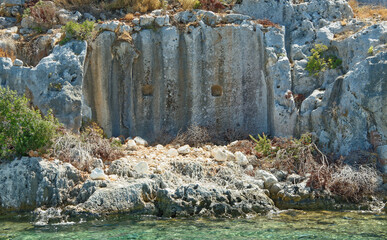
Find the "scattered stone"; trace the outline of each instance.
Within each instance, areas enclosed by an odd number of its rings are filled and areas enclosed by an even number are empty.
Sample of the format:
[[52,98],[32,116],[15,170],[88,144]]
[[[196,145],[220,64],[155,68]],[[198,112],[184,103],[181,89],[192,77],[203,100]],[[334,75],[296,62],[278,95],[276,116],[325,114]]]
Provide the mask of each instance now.
[[176,148],[172,148],[168,150],[167,155],[169,157],[177,157],[179,154],[178,150],[174,149]]
[[158,9],[153,11],[150,13],[156,16],[160,16],[162,14],[162,10],[160,9]]
[[143,16],[141,16],[140,19],[140,26],[143,27],[148,27],[152,26],[154,21],[154,17],[147,15]]
[[273,184],[278,182],[277,178],[272,174],[264,170],[258,170],[255,172],[255,176],[257,179],[261,179],[264,180],[264,184],[266,189],[270,189],[270,188]]
[[292,174],[287,177],[287,181],[293,183],[293,184],[297,184],[301,182],[303,179],[304,178],[297,174],[292,173],[294,174]]
[[184,155],[190,153],[191,149],[189,145],[185,145],[183,146],[179,148],[178,148],[177,152],[178,150],[178,153]]
[[143,161],[143,162],[138,163],[134,168],[135,171],[139,174],[144,174],[148,173],[149,169],[148,163]]
[[95,169],[91,172],[90,177],[93,180],[107,180],[108,178],[107,176],[102,169],[98,168]]
[[134,138],[134,140],[136,143],[136,144],[144,146],[148,146],[148,142],[140,137],[139,138],[138,136]]
[[6,33],[10,34],[13,33],[17,33],[18,31],[18,27],[17,26],[13,26],[13,27],[7,29],[6,32]]
[[226,161],[227,159],[227,154],[224,149],[218,147],[211,150],[211,156],[217,161]]
[[108,22],[107,22],[97,25],[96,29],[99,30],[105,30],[114,32],[118,27],[120,24],[120,22],[118,21],[110,21]]
[[137,145],[135,141],[135,140],[130,139],[126,144],[126,149],[132,151],[138,150],[137,149]]
[[118,180],[118,176],[116,175],[109,175],[109,179],[112,181],[117,181]]
[[83,15],[86,20],[94,22],[96,21],[96,18],[92,15],[89,13],[84,13],[84,15]]
[[238,151],[238,152],[235,153],[235,157],[238,164],[242,166],[245,166],[249,164],[249,162],[247,158],[243,153]]
[[88,168],[88,171],[91,172],[95,169],[104,169],[105,166],[104,165],[103,161],[99,158],[92,158],[90,161]]
[[15,59],[14,63],[12,64],[15,66],[23,66],[23,61],[19,59]]
[[20,35],[16,33],[14,34],[12,34],[12,39],[17,40],[21,39],[20,38]]

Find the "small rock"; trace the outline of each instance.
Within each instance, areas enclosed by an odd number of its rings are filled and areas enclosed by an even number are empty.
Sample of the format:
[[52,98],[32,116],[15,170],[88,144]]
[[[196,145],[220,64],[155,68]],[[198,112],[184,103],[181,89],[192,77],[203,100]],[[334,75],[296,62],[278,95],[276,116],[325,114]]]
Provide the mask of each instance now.
[[96,20],[96,18],[92,15],[89,13],[84,13],[84,17],[86,20],[95,22]]
[[20,35],[15,33],[16,34],[12,34],[12,39],[17,40],[19,40],[20,39]]
[[132,21],[133,24],[135,25],[139,25],[140,23],[140,19],[138,18],[134,18]]
[[172,148],[168,150],[167,155],[167,156],[171,157],[175,157],[179,155],[178,151],[174,148]]
[[248,159],[247,158],[243,153],[238,151],[238,152],[235,153],[236,160],[239,165],[244,166],[248,165],[249,163]]
[[163,150],[164,148],[164,146],[160,144],[159,144],[157,145],[156,146],[156,150]]
[[105,21],[107,18],[105,14],[103,13],[102,12],[99,16],[101,20]]
[[90,178],[93,180],[107,180],[108,178],[107,176],[102,169],[98,168],[94,169],[90,175]]
[[143,161],[143,162],[138,163],[134,168],[135,171],[139,174],[146,174],[149,170],[149,168],[148,163]]
[[136,143],[136,144],[144,146],[148,146],[148,142],[140,137],[135,137],[134,140]]
[[302,177],[300,175],[296,174],[292,174],[287,177],[287,181],[292,183],[295,184],[300,183],[302,181]]
[[136,150],[137,149],[137,145],[135,141],[131,139],[126,143],[126,149],[132,151]]
[[177,152],[178,150],[178,153],[183,155],[188,154],[191,150],[189,145],[185,145],[183,146],[179,148],[178,148]]
[[270,193],[275,196],[279,193],[278,192],[282,190],[282,185],[279,183],[274,183],[270,188]]
[[278,182],[277,178],[272,174],[264,170],[258,170],[255,172],[255,176],[257,179],[261,179],[264,180],[265,183],[264,184],[266,189],[270,189],[270,188],[273,184]]
[[162,14],[162,10],[160,9],[158,9],[151,12],[151,13],[156,16],[160,16]]
[[117,181],[118,180],[118,176],[116,175],[109,175],[109,179],[112,181]]
[[217,161],[226,161],[227,159],[227,155],[224,149],[219,148],[215,148],[211,150],[211,156]]
[[143,27],[147,27],[152,26],[154,21],[154,17],[150,16],[141,16],[140,19],[140,26]]
[[23,66],[23,61],[19,59],[15,59],[13,65],[16,66]]
[[5,32],[10,34],[13,33],[17,33],[18,29],[18,27],[16,26],[14,26],[10,28],[5,31]]
[[102,160],[98,158],[93,158],[90,162],[88,169],[88,170],[92,172],[92,170],[96,169],[99,168],[97,169],[102,169],[104,168],[104,164]]

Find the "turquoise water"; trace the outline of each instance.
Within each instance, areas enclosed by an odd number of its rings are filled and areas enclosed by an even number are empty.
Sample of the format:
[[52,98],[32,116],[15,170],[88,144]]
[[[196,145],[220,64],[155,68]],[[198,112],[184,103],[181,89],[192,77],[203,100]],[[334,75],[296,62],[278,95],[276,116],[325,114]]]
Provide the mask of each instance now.
[[116,216],[101,220],[95,220],[78,223],[72,223],[41,226],[35,226],[25,217],[16,216],[0,217],[0,239],[128,239],[228,239],[232,240],[237,239],[379,239],[387,239],[387,216],[368,213],[350,212],[312,212],[290,211],[276,215],[256,217],[247,219],[159,219],[148,217],[140,217]]

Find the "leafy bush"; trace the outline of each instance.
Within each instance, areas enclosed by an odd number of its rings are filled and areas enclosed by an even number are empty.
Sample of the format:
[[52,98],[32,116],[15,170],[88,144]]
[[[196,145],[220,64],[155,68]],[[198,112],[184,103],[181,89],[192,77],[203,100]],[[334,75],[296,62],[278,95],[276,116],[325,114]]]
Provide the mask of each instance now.
[[94,22],[88,21],[86,20],[81,24],[71,21],[67,23],[66,24],[66,25],[62,27],[62,30],[65,35],[64,39],[61,40],[60,44],[64,44],[71,40],[71,39],[82,40],[88,40],[91,36],[92,33],[94,29]]
[[44,152],[51,146],[60,124],[55,119],[51,113],[44,117],[43,118],[39,110],[30,109],[28,106],[28,100],[25,96],[19,97],[16,92],[0,87],[0,158],[5,159],[9,159],[15,156],[26,155],[30,150]]
[[313,75],[312,74],[316,76],[321,72],[325,71],[327,68],[334,69],[341,65],[342,61],[342,60],[333,55],[326,55],[328,48],[326,45],[321,44],[317,44],[314,46],[316,47],[311,50],[312,54],[313,55],[308,57],[308,62],[306,68],[311,75]]

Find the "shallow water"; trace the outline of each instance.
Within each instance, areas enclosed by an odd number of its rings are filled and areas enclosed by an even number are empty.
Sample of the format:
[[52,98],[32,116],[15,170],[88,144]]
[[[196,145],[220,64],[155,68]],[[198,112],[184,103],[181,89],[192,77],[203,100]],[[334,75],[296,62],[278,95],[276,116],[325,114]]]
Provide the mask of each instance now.
[[117,216],[104,219],[71,224],[71,223],[40,226],[35,226],[30,222],[28,217],[14,216],[0,216],[0,239],[121,239],[233,239],[321,239],[387,239],[387,215],[379,215],[370,213],[350,212],[313,212],[290,211],[270,216],[255,217],[248,219],[159,219],[147,217],[139,217]]

